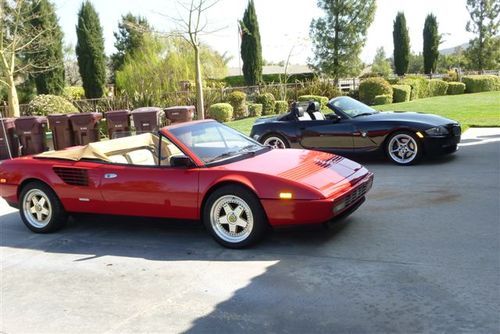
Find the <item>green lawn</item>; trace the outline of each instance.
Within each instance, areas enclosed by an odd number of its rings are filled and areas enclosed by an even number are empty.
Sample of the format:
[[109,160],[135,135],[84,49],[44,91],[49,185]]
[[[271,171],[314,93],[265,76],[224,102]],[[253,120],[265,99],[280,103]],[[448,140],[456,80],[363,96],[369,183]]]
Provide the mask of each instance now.
[[[462,124],[464,129],[473,126],[480,127],[491,126],[500,127],[500,91],[495,92],[488,92],[447,96],[442,96],[415,100],[409,102],[377,106],[373,107],[380,111],[387,110],[413,111],[420,112],[431,113],[443,116],[458,121]],[[256,117],[229,122],[225,124],[232,127],[245,134],[249,134]]]

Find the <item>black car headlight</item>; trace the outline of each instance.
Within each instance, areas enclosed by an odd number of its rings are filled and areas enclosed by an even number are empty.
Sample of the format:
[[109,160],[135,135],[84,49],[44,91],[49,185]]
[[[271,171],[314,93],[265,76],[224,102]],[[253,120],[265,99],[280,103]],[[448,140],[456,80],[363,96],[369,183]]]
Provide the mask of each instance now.
[[425,133],[430,136],[443,136],[448,134],[449,132],[446,128],[442,126],[437,126],[439,127],[435,127],[425,130]]

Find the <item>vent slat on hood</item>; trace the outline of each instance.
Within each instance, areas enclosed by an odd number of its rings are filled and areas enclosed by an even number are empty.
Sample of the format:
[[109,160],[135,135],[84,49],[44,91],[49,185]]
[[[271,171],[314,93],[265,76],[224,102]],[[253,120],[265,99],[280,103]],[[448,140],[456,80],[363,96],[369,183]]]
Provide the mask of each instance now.
[[70,185],[81,186],[88,186],[88,170],[79,168],[56,167],[52,168],[56,174],[66,183]]

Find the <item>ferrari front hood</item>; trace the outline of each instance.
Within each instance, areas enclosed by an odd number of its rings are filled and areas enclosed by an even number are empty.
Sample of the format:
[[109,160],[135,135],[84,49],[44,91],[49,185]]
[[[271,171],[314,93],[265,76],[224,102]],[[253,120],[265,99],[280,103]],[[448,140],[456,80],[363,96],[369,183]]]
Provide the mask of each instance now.
[[327,197],[340,185],[350,181],[351,176],[362,169],[367,170],[362,166],[355,162],[340,156],[323,152],[309,150],[293,149],[273,149],[268,152],[256,156],[252,158],[233,163],[231,167],[241,170],[250,171],[266,174],[307,185],[316,189],[322,193]]

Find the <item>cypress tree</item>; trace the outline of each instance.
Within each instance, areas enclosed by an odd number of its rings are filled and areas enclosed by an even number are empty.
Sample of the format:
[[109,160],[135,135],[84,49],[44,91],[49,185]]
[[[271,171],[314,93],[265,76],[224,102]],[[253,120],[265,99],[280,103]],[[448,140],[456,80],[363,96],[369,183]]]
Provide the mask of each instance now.
[[433,14],[429,14],[426,18],[423,31],[423,49],[424,71],[427,74],[435,73],[439,54],[438,50],[440,42],[440,36],[438,33],[438,24],[436,18]]
[[407,26],[405,16],[403,12],[398,12],[394,22],[393,29],[394,56],[394,62],[395,70],[396,74],[400,76],[405,74],[408,70],[410,49],[410,44]]
[[89,1],[84,1],[78,14],[78,23],[76,27],[77,39],[76,52],[80,74],[82,78],[83,87],[87,98],[99,98],[103,96],[105,82],[106,80],[106,61],[104,51],[104,41],[101,27],[98,15],[92,5]]
[[63,34],[59,25],[53,4],[48,0],[40,0],[38,1],[33,1],[30,8],[31,16],[30,24],[35,31],[41,31],[42,35],[38,43],[44,46],[37,49],[37,52],[28,55],[29,60],[37,64],[38,71],[32,75],[35,83],[38,94],[47,94],[60,95],[64,89],[65,81],[64,65],[63,44]]
[[243,18],[240,22],[241,36],[241,55],[243,62],[243,73],[246,85],[254,85],[260,83],[262,80],[262,52],[258,22],[254,5],[254,1],[250,0],[244,14]]

